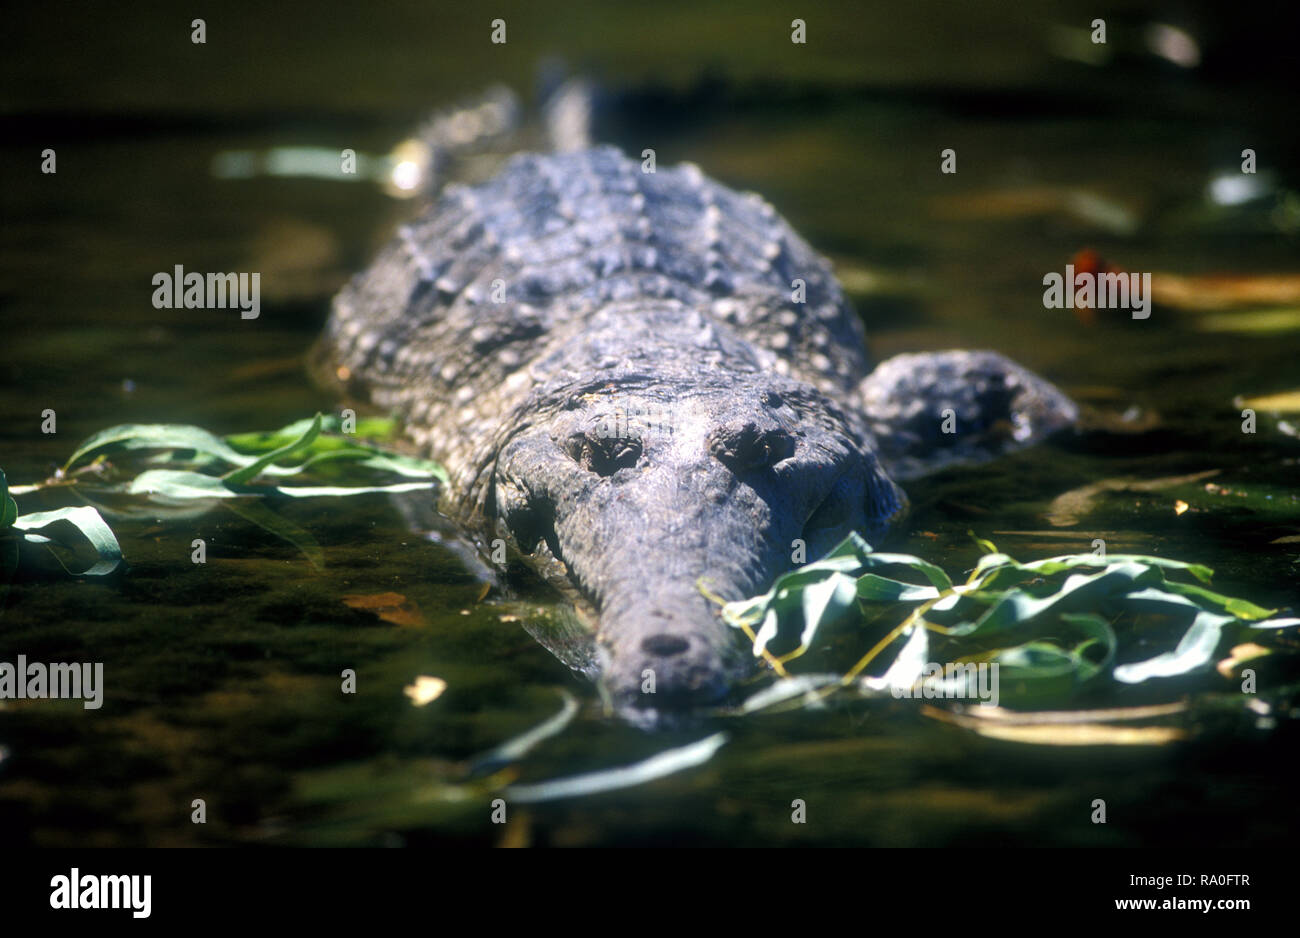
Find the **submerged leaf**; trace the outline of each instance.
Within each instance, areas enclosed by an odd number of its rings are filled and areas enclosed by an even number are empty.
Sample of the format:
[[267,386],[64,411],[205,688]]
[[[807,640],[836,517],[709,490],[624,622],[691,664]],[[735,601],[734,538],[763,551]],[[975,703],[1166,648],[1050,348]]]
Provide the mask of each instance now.
[[1293,414],[1300,413],[1300,389],[1272,394],[1246,398],[1240,398],[1233,403],[1237,406],[1262,411]]
[[747,714],[767,709],[791,699],[799,697],[807,698],[810,694],[823,687],[838,684],[842,681],[840,674],[812,674],[800,675],[782,679],[751,695],[742,702],[739,709],[741,713]]
[[1271,650],[1255,643],[1247,643],[1233,647],[1229,653],[1229,657],[1217,662],[1216,669],[1225,679],[1232,679],[1238,666],[1252,660],[1272,654]]
[[728,734],[720,732],[686,746],[666,750],[633,765],[531,784],[509,786],[503,794],[509,800],[521,803],[535,803],[622,789],[639,785],[706,763],[728,740]]
[[1064,527],[1076,525],[1083,516],[1092,510],[1094,501],[1104,493],[1129,491],[1144,492],[1158,491],[1192,483],[1217,475],[1221,470],[1213,469],[1187,475],[1166,477],[1145,480],[1128,478],[1108,479],[1065,492],[1054,499],[1048,508],[1047,519],[1053,526]]
[[372,613],[382,620],[403,626],[422,626],[426,623],[416,604],[401,594],[392,591],[378,594],[350,594],[342,597],[344,604],[353,609],[366,611]]
[[984,723],[970,726],[978,735],[1010,742],[1057,746],[1152,746],[1165,745],[1186,738],[1188,733],[1181,728],[1157,726],[1135,727],[1098,724],[1084,724],[1023,726],[989,724]]
[[441,678],[424,675],[419,675],[414,682],[403,689],[403,693],[410,698],[414,706],[424,706],[438,698],[447,689],[447,682]]
[[325,554],[319,543],[309,531],[294,523],[258,501],[231,499],[222,504],[238,516],[296,547],[317,571],[323,571],[325,567]]
[[473,776],[497,770],[503,766],[520,760],[543,741],[556,735],[566,728],[578,712],[578,701],[568,691],[561,689],[560,693],[563,703],[560,712],[533,728],[503,743],[486,753],[472,760],[469,767],[469,774]]

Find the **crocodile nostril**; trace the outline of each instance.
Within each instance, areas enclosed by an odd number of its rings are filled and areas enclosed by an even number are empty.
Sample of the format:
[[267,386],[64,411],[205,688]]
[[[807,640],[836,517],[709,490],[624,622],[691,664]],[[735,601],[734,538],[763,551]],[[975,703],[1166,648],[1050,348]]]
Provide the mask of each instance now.
[[761,427],[753,421],[745,420],[717,427],[709,436],[707,445],[710,453],[734,471],[739,472],[756,470],[771,466],[793,455],[796,446],[794,438],[785,430],[777,426]]
[[687,640],[679,636],[667,634],[657,634],[644,639],[641,647],[646,653],[660,657],[669,657],[678,655],[688,650],[689,644]]
[[606,436],[580,431],[570,435],[563,445],[566,452],[584,468],[603,477],[609,477],[622,468],[634,467],[642,455],[643,447],[641,439],[637,437]]

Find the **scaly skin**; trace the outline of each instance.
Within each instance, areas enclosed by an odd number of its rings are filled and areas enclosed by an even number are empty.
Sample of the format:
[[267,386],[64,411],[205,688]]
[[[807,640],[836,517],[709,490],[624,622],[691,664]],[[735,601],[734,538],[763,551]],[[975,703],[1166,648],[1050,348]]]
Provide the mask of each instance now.
[[[726,600],[753,596],[789,566],[797,538],[815,558],[853,529],[878,536],[906,502],[880,463],[878,435],[895,441],[883,449],[906,474],[917,474],[929,451],[945,450],[953,459],[980,458],[1032,440],[1072,420],[1074,407],[1049,384],[992,353],[939,353],[870,374],[861,324],[823,260],[760,198],[734,193],[687,165],[651,174],[610,147],[556,155],[515,157],[495,179],[474,189],[451,187],[336,298],[325,340],[335,363],[380,406],[397,411],[415,442],[450,471],[443,509],[467,526],[501,533],[552,579],[567,586],[593,620],[604,687],[620,712],[643,724],[721,698],[754,661],[696,587],[701,575]],[[963,442],[945,448],[928,432],[945,405],[955,408]],[[652,671],[654,694],[642,692]]]

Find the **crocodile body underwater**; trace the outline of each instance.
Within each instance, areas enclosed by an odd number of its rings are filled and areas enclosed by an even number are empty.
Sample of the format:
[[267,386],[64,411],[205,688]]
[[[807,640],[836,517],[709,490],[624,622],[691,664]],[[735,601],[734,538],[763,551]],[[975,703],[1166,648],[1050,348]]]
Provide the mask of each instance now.
[[755,596],[791,565],[799,541],[814,560],[854,529],[877,539],[905,508],[905,497],[895,482],[953,462],[985,459],[1039,439],[1075,421],[1075,406],[1052,385],[995,353],[957,351],[898,356],[871,369],[861,322],[825,262],[760,198],[718,185],[689,164],[650,173],[612,147],[515,156],[496,177],[476,187],[450,186],[336,296],[323,343],[339,376],[376,405],[398,413],[415,444],[450,472],[441,510],[467,530],[505,539],[549,579],[566,588],[594,632],[602,689],[618,713],[645,726],[719,700],[755,667],[752,653],[697,587],[701,577],[725,600]]

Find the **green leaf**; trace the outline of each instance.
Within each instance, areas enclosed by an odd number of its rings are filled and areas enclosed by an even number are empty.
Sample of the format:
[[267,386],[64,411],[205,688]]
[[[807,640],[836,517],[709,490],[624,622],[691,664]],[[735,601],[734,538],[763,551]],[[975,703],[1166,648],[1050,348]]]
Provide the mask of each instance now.
[[510,801],[521,803],[534,803],[621,789],[643,784],[705,763],[728,741],[728,734],[719,732],[686,746],[665,750],[641,762],[631,765],[533,784],[513,785],[504,790],[504,796]]
[[65,473],[85,458],[109,449],[155,449],[188,450],[208,454],[235,465],[246,465],[253,459],[239,453],[220,438],[198,427],[186,425],[140,425],[129,424],[114,426],[95,434],[83,441],[63,467]]
[[852,577],[839,573],[804,589],[802,593],[802,606],[804,626],[800,638],[800,648],[810,647],[818,629],[835,621],[855,608],[857,595],[856,582]]
[[398,483],[383,485],[361,486],[276,486],[271,490],[279,494],[292,497],[342,497],[363,494],[386,493],[400,493],[432,489],[436,483],[430,481]]
[[159,470],[147,470],[131,480],[126,490],[129,494],[159,496],[176,499],[227,498],[255,495],[256,493],[238,491],[232,488],[225,479],[197,472],[182,470]]
[[[997,552],[984,553],[966,583],[956,587],[938,566],[911,555],[874,552],[861,537],[850,537],[823,558],[781,577],[766,595],[724,605],[723,616],[730,624],[750,628],[761,622],[753,645],[758,656],[777,638],[798,639],[800,652],[811,648],[822,626],[857,606],[857,601],[914,606],[910,618],[879,642],[848,674],[856,674],[901,634],[912,635],[884,678],[862,677],[860,686],[870,691],[925,681],[931,629],[944,634],[940,651],[952,663],[986,661],[1005,667],[1009,685],[1004,691],[1022,704],[1030,697],[1060,696],[1112,669],[1121,642],[1110,620],[1132,613],[1188,616],[1192,623],[1173,651],[1113,669],[1115,679],[1130,683],[1191,672],[1211,661],[1225,627],[1286,628],[1300,625],[1300,618],[1270,619],[1277,611],[1207,589],[1213,571],[1204,565],[1135,554],[1075,554],[1022,563]],[[1015,644],[989,650],[986,638],[1015,635]],[[1166,580],[1166,573],[1186,573],[1198,583]],[[950,684],[968,679],[965,671],[938,678]],[[780,694],[796,696],[796,684],[784,683]],[[910,571],[926,582],[911,582],[899,569]]]
[[[1087,638],[1073,649],[1079,661],[1078,676],[1079,680],[1087,680],[1104,671],[1114,658],[1118,647],[1118,638],[1113,627],[1105,618],[1094,613],[1062,614],[1061,619],[1086,634]],[[1095,662],[1084,653],[1099,644],[1103,651],[1103,656]]]
[[829,551],[825,559],[832,559],[844,557],[853,557],[860,560],[873,552],[872,546],[858,532],[850,532],[837,546]]
[[876,569],[896,565],[908,567],[928,579],[939,592],[946,592],[953,589],[953,584],[945,572],[936,565],[911,555],[886,553],[873,553],[862,559],[862,566],[867,569]]
[[910,627],[908,631],[909,637],[892,664],[881,678],[864,678],[863,683],[870,688],[891,690],[896,688],[901,690],[913,687],[923,674],[929,658],[929,636],[926,629],[918,624]]
[[1173,651],[1164,653],[1144,661],[1118,666],[1114,671],[1114,678],[1125,683],[1139,683],[1153,677],[1167,677],[1185,674],[1207,665],[1212,659],[1221,640],[1223,628],[1236,621],[1233,617],[1202,611],[1196,615],[1192,624]]
[[1175,593],[1194,600],[1202,609],[1208,609],[1232,616],[1236,618],[1250,621],[1266,619],[1278,611],[1277,609],[1265,609],[1243,599],[1228,597],[1194,585],[1169,581],[1164,584],[1165,588]]
[[[341,424],[337,417],[315,416],[269,433],[234,434],[224,439],[198,427],[186,425],[119,425],[96,434],[82,443],[65,466],[65,472],[86,458],[114,449],[129,451],[151,449],[168,451],[150,459],[155,463],[177,463],[176,453],[195,453],[185,461],[202,469],[221,463],[234,467],[224,477],[234,487],[251,481],[258,476],[294,476],[337,460],[350,461],[360,468],[421,479],[434,478],[446,484],[449,480],[444,468],[433,462],[387,451],[342,437],[323,436],[326,427],[337,430]],[[359,420],[357,428],[376,436],[392,435],[394,423],[387,420]],[[175,497],[206,497],[196,493],[205,486],[192,480],[185,488],[195,490]],[[176,487],[179,478],[155,477],[151,482]],[[326,487],[310,495],[355,494]],[[276,465],[299,453],[304,458],[295,465]],[[229,497],[229,493],[220,495],[210,486],[210,497]]]
[[15,520],[13,527],[29,532],[25,538],[33,543],[53,542],[72,549],[66,536],[62,536],[69,527],[87,541],[95,551],[97,560],[84,570],[76,571],[69,567],[57,553],[51,552],[68,573],[78,576],[102,576],[114,572],[123,560],[121,548],[114,534],[95,509],[87,507],[72,507],[22,515]]
[[13,525],[18,516],[18,511],[16,502],[9,493],[8,483],[4,472],[0,469],[0,530]]
[[808,698],[812,693],[822,688],[840,683],[842,677],[838,674],[813,674],[809,675],[799,675],[779,680],[751,695],[742,702],[739,709],[741,713],[748,714],[767,709],[798,697]]
[[877,602],[916,602],[939,598],[940,593],[935,587],[915,585],[869,573],[857,578],[857,596],[863,600]]
[[1272,629],[1279,628],[1288,628],[1300,625],[1300,618],[1290,617],[1289,618],[1269,619],[1265,621],[1251,622],[1250,628],[1261,629],[1268,628]]
[[1067,603],[1100,603],[1112,593],[1127,591],[1137,584],[1163,580],[1158,571],[1137,563],[1128,562],[1112,564],[1097,574],[1072,574],[1054,591],[1042,597],[1020,590],[1010,591],[977,620],[967,634],[997,631],[1027,622],[1050,611],[1068,611],[1062,608]]
[[230,485],[242,485],[252,480],[273,462],[309,446],[321,433],[322,415],[318,413],[312,421],[310,425],[298,439],[286,443],[282,446],[264,454],[247,465],[226,474],[223,478]]
[[145,494],[175,499],[233,498],[250,497],[273,493],[293,497],[337,497],[376,493],[397,493],[430,489],[436,484],[430,481],[368,486],[309,486],[305,485],[261,486],[233,486],[228,479],[185,470],[149,470],[142,473],[129,483],[126,490],[130,494]]

